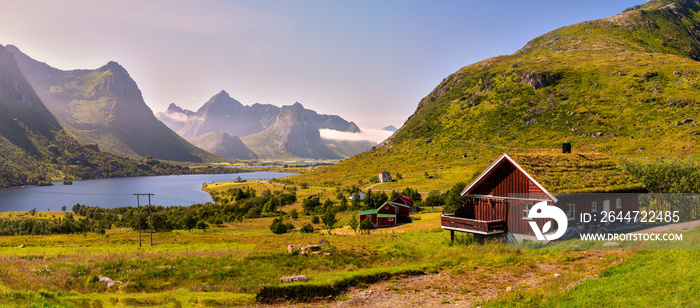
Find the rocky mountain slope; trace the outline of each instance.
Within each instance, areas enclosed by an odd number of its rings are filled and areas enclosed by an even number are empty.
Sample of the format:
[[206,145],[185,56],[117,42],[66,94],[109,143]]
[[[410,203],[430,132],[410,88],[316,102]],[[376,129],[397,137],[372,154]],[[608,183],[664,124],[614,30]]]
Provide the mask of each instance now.
[[111,62],[95,70],[78,70],[64,71],[53,68],[46,64],[32,59],[13,46],[7,48],[13,53],[22,72],[46,106],[63,122],[78,134],[99,145],[102,150],[137,157],[148,155],[161,159],[179,161],[197,162],[219,160],[219,158],[193,146],[156,119],[153,113],[143,100],[140,90],[126,70],[116,62]]
[[256,154],[246,147],[239,137],[225,132],[220,131],[218,132],[210,132],[199,136],[191,140],[192,144],[193,144],[211,153],[224,157],[243,160],[255,159],[259,158]]
[[21,72],[12,53],[0,44],[0,187],[41,184],[48,184],[52,180],[61,178],[76,179],[156,175],[166,173],[181,173],[190,172],[185,168],[151,159],[146,163],[107,153],[101,151],[98,145],[94,144],[81,145],[74,137],[75,135],[62,127],[62,123],[49,111]]
[[335,159],[340,158],[328,148],[323,143],[318,129],[313,122],[313,118],[309,119],[308,114],[301,104],[297,103],[292,106],[283,106],[270,127],[258,133],[247,136],[242,139],[246,144],[262,157],[275,158],[283,158],[288,159],[296,157],[318,159]]
[[645,157],[697,155],[700,151],[696,138],[700,135],[698,99],[700,95],[700,21],[700,1],[662,0],[631,8],[620,14],[608,18],[567,26],[535,38],[513,55],[495,57],[466,66],[446,78],[418,104],[416,111],[392,137],[376,150],[361,154],[314,175],[351,181],[361,180],[383,169],[401,172],[405,178],[420,177],[425,173],[436,174],[450,182],[468,181],[502,152],[558,152],[563,141],[572,142],[574,152],[599,152],[614,156]]

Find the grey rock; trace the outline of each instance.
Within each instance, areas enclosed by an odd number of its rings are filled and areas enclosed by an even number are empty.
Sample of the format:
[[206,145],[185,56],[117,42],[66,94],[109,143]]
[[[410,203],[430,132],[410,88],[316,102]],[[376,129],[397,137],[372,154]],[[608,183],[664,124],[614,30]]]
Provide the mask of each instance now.
[[285,283],[305,281],[307,281],[309,280],[308,276],[304,275],[300,275],[296,276],[282,277],[280,280],[280,282]]

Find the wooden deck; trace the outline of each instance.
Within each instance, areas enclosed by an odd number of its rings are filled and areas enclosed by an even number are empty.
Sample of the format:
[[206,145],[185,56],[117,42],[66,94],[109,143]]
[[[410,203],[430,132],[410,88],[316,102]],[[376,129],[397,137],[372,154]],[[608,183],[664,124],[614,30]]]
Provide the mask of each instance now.
[[486,221],[455,217],[454,214],[443,214],[441,217],[441,225],[442,229],[486,235],[504,233],[506,227],[505,222],[503,219]]

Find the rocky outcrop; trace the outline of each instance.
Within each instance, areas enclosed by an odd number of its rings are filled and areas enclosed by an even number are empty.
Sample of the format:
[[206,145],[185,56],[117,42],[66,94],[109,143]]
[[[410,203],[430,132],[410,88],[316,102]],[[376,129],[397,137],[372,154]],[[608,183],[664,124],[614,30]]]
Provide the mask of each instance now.
[[543,88],[548,86],[556,80],[557,76],[544,73],[526,72],[523,72],[515,74],[522,82],[532,86],[535,90]]
[[284,283],[297,282],[302,282],[307,281],[309,280],[308,276],[304,275],[297,275],[299,276],[294,276],[284,277],[280,279],[280,282]]

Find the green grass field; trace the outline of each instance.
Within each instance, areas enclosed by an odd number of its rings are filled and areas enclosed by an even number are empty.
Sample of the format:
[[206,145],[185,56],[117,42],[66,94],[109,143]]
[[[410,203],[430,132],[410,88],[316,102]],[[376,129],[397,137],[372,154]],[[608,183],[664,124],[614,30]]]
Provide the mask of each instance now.
[[[697,251],[547,250],[513,250],[500,242],[472,243],[470,236],[458,235],[455,244],[449,242],[449,233],[441,229],[437,210],[414,215],[418,220],[400,226],[375,230],[370,235],[357,235],[345,225],[353,212],[338,213],[340,222],[330,235],[324,230],[308,234],[298,233],[299,227],[311,221],[310,215],[291,221],[297,228],[290,233],[275,235],[268,229],[273,217],[253,219],[238,223],[215,225],[206,230],[153,233],[154,247],[147,232],[142,233],[143,246],[139,247],[138,233],[127,229],[108,230],[104,235],[93,234],[0,237],[0,306],[65,307],[222,307],[260,304],[257,300],[272,297],[277,306],[285,306],[289,303],[274,297],[284,294],[318,294],[318,305],[327,305],[331,301],[352,299],[352,293],[344,293],[347,287],[370,288],[379,281],[399,282],[418,273],[433,277],[448,277],[450,282],[438,281],[429,284],[430,290],[439,290],[444,303],[466,303],[477,306],[598,306],[608,303],[623,305],[686,305],[694,303],[698,288],[694,283],[700,274],[694,267],[700,255]],[[294,255],[287,252],[287,245],[301,246],[320,243],[325,254]],[[225,190],[232,186],[250,185],[258,189],[281,189],[281,185],[258,182],[244,184],[224,183],[209,185],[208,189]],[[308,275],[309,282],[282,284],[279,278],[294,275]],[[101,275],[124,283],[108,288],[96,280]],[[331,190],[309,189],[299,191],[300,199],[311,194],[332,194]],[[684,240],[695,241],[699,231],[689,232]],[[58,214],[38,212],[37,216],[45,219]],[[299,202],[283,210],[301,209]],[[13,218],[26,213],[12,213]]]

